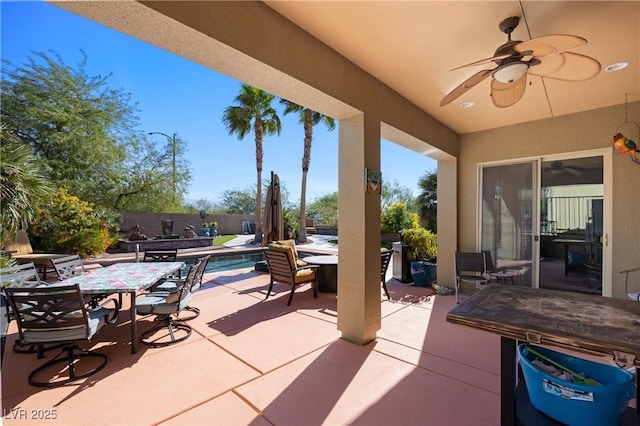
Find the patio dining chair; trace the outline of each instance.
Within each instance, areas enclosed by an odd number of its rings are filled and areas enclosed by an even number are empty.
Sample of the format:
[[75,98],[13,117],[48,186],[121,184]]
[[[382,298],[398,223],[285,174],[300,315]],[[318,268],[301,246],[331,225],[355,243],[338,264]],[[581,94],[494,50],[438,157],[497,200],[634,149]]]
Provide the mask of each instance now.
[[175,249],[146,249],[144,253],[143,262],[175,262],[177,258],[177,248]]
[[[116,299],[110,298],[94,309],[89,309],[85,304],[79,286],[75,284],[70,286],[55,285],[32,288],[17,288],[9,287],[5,289],[6,295],[17,321],[20,342],[25,345],[63,344],[63,348],[60,354],[34,370],[28,375],[28,381],[31,385],[39,387],[51,387],[66,384],[90,376],[103,368],[107,362],[107,356],[97,352],[79,348],[78,343],[89,341],[104,325],[116,323],[120,306]],[[100,358],[98,365],[95,361],[81,362],[86,358]],[[66,362],[65,368],[53,367]],[[113,308],[106,305],[113,303]]]
[[185,340],[191,335],[192,329],[184,320],[179,318],[180,313],[188,307],[192,297],[192,288],[196,283],[198,270],[204,261],[198,258],[189,270],[183,284],[172,291],[152,291],[137,301],[137,315],[155,315],[155,323],[152,327],[141,334],[140,340],[143,344],[154,347],[165,346]]
[[296,264],[294,253],[291,247],[278,244],[272,244],[263,250],[269,267],[270,281],[265,301],[271,293],[275,281],[286,284],[291,287],[289,296],[287,306],[291,304],[296,287],[306,283],[312,283],[314,298],[317,298],[317,293],[318,287],[316,269],[320,267],[317,265],[308,265],[300,267]]
[[381,280],[384,292],[390,301],[390,296],[386,284],[386,273],[390,263],[393,254],[393,250],[387,250],[381,252]]
[[455,252],[455,290],[456,304],[459,304],[459,294],[461,282],[473,282],[478,289],[480,286],[490,283],[486,273],[486,265],[485,254],[482,252]]
[[[177,248],[173,249],[146,249],[143,258],[143,262],[177,262]],[[181,271],[179,270],[174,278],[181,279]]]
[[87,271],[82,260],[78,254],[73,254],[75,255],[71,255],[59,258],[51,259],[51,263],[52,263],[59,280],[62,280],[70,278],[74,276],[86,273]]
[[[19,288],[26,289],[40,287],[44,287],[50,284],[41,279],[38,271],[34,263],[30,262],[28,263],[20,264],[0,269],[0,286],[2,297],[7,299],[5,288]],[[60,345],[24,344],[19,340],[15,340],[13,347],[13,351],[20,354],[37,353],[37,358],[43,358],[46,351],[60,347]],[[16,317],[13,310],[7,301],[8,308],[7,313],[7,323]]]
[[631,269],[620,271],[621,274],[625,274],[625,292],[628,298],[632,300],[640,302],[640,273],[635,276],[636,280],[631,282],[629,280],[629,276],[631,273],[634,278],[633,273],[640,272],[640,267],[636,267]]
[[514,278],[516,273],[509,272],[506,268],[497,268],[493,263],[491,251],[487,250],[482,250],[485,256],[486,268],[490,283],[495,277],[497,283],[501,282],[506,283],[509,279],[512,286],[515,284]]
[[[211,255],[207,255],[196,259],[198,266],[196,270],[193,284],[191,287],[191,292],[199,290],[202,286],[203,275]],[[167,280],[156,286],[154,286],[153,293],[158,294],[165,292],[174,292],[185,283],[186,280]],[[180,321],[188,321],[198,317],[200,315],[200,311],[197,307],[188,306],[184,309],[193,313],[193,314],[187,317],[179,316]]]
[[[82,260],[78,254],[75,254],[57,258],[50,259],[59,280],[63,280],[71,278],[75,276],[84,274],[88,272]],[[83,297],[86,303],[95,308],[101,300],[108,296],[108,294],[93,294],[91,295],[84,295]],[[122,304],[122,294],[119,294],[119,303]]]

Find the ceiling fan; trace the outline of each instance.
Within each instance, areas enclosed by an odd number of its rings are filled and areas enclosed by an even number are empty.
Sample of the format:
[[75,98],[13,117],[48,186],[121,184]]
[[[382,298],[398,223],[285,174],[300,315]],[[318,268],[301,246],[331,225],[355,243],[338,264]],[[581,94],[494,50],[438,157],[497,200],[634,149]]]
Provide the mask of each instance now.
[[494,105],[501,108],[509,107],[519,101],[523,96],[525,91],[527,74],[567,81],[583,81],[593,78],[600,72],[601,66],[597,60],[591,57],[567,51],[588,43],[586,39],[574,35],[558,34],[543,36],[524,41],[515,41],[511,39],[511,34],[517,26],[520,20],[516,15],[502,21],[499,25],[499,30],[507,34],[508,40],[496,50],[492,57],[473,62],[453,69],[451,71],[467,67],[495,63],[496,67],[479,71],[460,84],[441,100],[440,106],[445,106],[491,75],[491,95]]
[[549,164],[549,166],[545,168],[544,167],[544,171],[553,175],[560,175],[566,173],[574,176],[579,177],[583,175],[585,170],[581,167],[564,165],[562,161],[554,161]]

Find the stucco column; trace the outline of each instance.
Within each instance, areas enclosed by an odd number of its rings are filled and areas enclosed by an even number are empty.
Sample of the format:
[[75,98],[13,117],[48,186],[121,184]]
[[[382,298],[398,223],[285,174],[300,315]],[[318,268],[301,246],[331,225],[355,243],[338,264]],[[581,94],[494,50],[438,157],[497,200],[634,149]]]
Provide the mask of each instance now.
[[364,115],[359,115],[339,122],[339,253],[337,306],[338,312],[337,326],[342,333],[342,338],[358,344],[365,344],[375,339],[377,330],[381,328],[380,232],[380,195],[366,192],[365,169],[380,170],[380,122]]
[[454,254],[457,248],[457,159],[453,157],[445,159],[438,159],[437,174],[437,243],[438,247],[437,268],[437,284],[444,285],[450,287],[455,288]]

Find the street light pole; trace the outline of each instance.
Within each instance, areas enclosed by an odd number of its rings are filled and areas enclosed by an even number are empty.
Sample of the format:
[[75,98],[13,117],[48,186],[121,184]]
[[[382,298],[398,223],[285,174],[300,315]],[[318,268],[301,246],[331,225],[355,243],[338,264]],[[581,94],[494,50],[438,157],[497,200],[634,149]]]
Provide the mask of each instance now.
[[172,168],[173,190],[173,196],[175,202],[177,190],[176,162],[176,154],[177,146],[176,135],[175,133],[171,136],[161,132],[149,132],[148,135],[152,135],[156,134],[164,136],[167,138],[171,145],[172,153]]

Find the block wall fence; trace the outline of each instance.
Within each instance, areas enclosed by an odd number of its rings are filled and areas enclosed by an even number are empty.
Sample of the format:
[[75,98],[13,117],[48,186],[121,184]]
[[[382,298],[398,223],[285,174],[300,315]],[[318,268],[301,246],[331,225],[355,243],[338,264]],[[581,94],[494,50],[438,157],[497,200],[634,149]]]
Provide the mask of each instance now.
[[151,238],[162,234],[162,220],[174,220],[173,233],[184,237],[184,228],[188,225],[193,225],[197,234],[204,222],[218,222],[218,235],[233,234],[243,234],[243,227],[242,222],[247,221],[251,223],[255,223],[255,215],[231,214],[207,214],[204,219],[201,219],[198,213],[190,214],[184,214],[124,212],[120,212],[122,217],[121,224],[121,229],[123,233],[128,234],[128,230],[137,225],[143,228],[143,233]]

